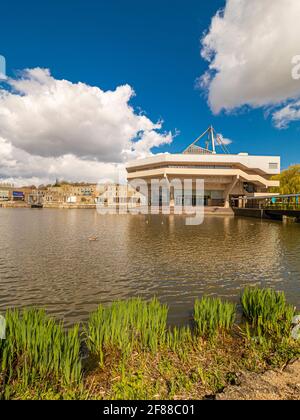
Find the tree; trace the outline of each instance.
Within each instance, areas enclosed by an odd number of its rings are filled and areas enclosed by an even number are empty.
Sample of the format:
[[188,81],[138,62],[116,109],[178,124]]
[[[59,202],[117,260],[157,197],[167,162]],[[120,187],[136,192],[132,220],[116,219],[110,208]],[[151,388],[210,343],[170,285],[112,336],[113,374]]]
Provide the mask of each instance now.
[[278,188],[276,187],[271,190],[272,193],[279,193],[283,195],[292,194],[299,194],[300,192],[300,164],[298,164],[290,167],[286,170],[282,171],[283,172],[279,175],[275,176],[271,179],[275,180],[279,180],[280,182],[280,187]]

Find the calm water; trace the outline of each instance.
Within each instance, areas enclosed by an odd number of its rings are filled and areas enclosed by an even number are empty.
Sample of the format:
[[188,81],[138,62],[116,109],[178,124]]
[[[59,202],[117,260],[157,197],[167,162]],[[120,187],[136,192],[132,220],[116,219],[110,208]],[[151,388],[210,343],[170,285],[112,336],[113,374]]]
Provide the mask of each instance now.
[[[237,301],[242,288],[250,284],[275,287],[286,292],[290,301],[300,308],[300,225],[284,225],[278,222],[261,221],[255,219],[207,216],[204,225],[193,227],[185,227],[184,218],[177,216],[166,217],[124,216],[101,216],[91,210],[54,210],[0,209],[0,310],[16,306],[31,306],[46,307],[49,312],[64,320],[67,325],[87,319],[88,315],[100,303],[108,303],[114,300],[137,296],[148,298],[155,295],[170,305],[170,323],[184,323],[192,312],[194,299],[205,294],[224,297]],[[99,242],[88,242],[88,236],[98,234]]]

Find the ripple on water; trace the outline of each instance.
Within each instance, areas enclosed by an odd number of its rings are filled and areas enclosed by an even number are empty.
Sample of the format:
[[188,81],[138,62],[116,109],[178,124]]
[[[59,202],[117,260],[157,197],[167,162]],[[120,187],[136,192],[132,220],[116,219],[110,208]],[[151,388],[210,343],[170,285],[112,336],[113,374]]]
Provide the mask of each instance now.
[[[84,210],[62,211],[44,209],[41,213],[28,210],[0,209],[0,308],[32,306],[46,307],[50,313],[65,321],[67,325],[86,320],[90,312],[101,303],[108,304],[114,300],[140,296],[147,299],[155,295],[170,306],[170,322],[179,323],[190,317],[194,299],[203,295],[220,296],[237,302],[242,289],[249,285],[273,286],[285,291],[290,301],[300,307],[300,225],[282,225],[281,223],[248,219],[239,219],[208,216],[202,226],[186,227],[182,217],[164,217],[164,225],[160,216],[147,217],[141,216],[100,216],[96,212]],[[100,239],[92,243],[86,239],[93,233]]]

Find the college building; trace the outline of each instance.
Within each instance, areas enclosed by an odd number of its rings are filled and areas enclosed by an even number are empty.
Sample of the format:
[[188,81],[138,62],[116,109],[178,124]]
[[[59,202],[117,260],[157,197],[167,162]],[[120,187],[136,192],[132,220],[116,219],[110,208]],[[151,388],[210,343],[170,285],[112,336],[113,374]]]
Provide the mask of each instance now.
[[[169,195],[171,207],[184,204],[195,206],[201,200],[207,207],[221,207],[240,206],[243,197],[267,196],[270,192],[270,188],[280,186],[279,181],[273,180],[272,176],[280,174],[280,156],[256,156],[246,153],[230,154],[221,137],[220,137],[211,126],[206,132],[180,154],[161,154],[131,162],[127,164],[127,178],[129,183],[138,180],[142,180],[148,183],[148,204],[157,205],[158,203],[153,203],[153,195],[151,191],[152,180],[167,180],[170,187]],[[180,180],[183,186],[183,180],[192,180],[192,187],[189,191],[183,190],[179,193],[173,186],[175,180]],[[197,197],[196,184],[197,179],[204,179],[204,197]],[[163,203],[163,189],[160,189],[159,205]],[[199,144],[205,137],[207,138],[204,147]]]

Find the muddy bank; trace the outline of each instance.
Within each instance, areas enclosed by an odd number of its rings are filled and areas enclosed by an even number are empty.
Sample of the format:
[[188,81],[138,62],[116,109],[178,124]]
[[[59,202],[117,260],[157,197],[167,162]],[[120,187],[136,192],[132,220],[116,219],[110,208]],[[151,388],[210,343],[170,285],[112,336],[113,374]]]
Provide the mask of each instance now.
[[261,375],[247,372],[240,375],[238,379],[239,385],[226,388],[224,392],[216,397],[217,400],[300,400],[300,359],[286,366],[283,370],[277,370],[269,371]]

